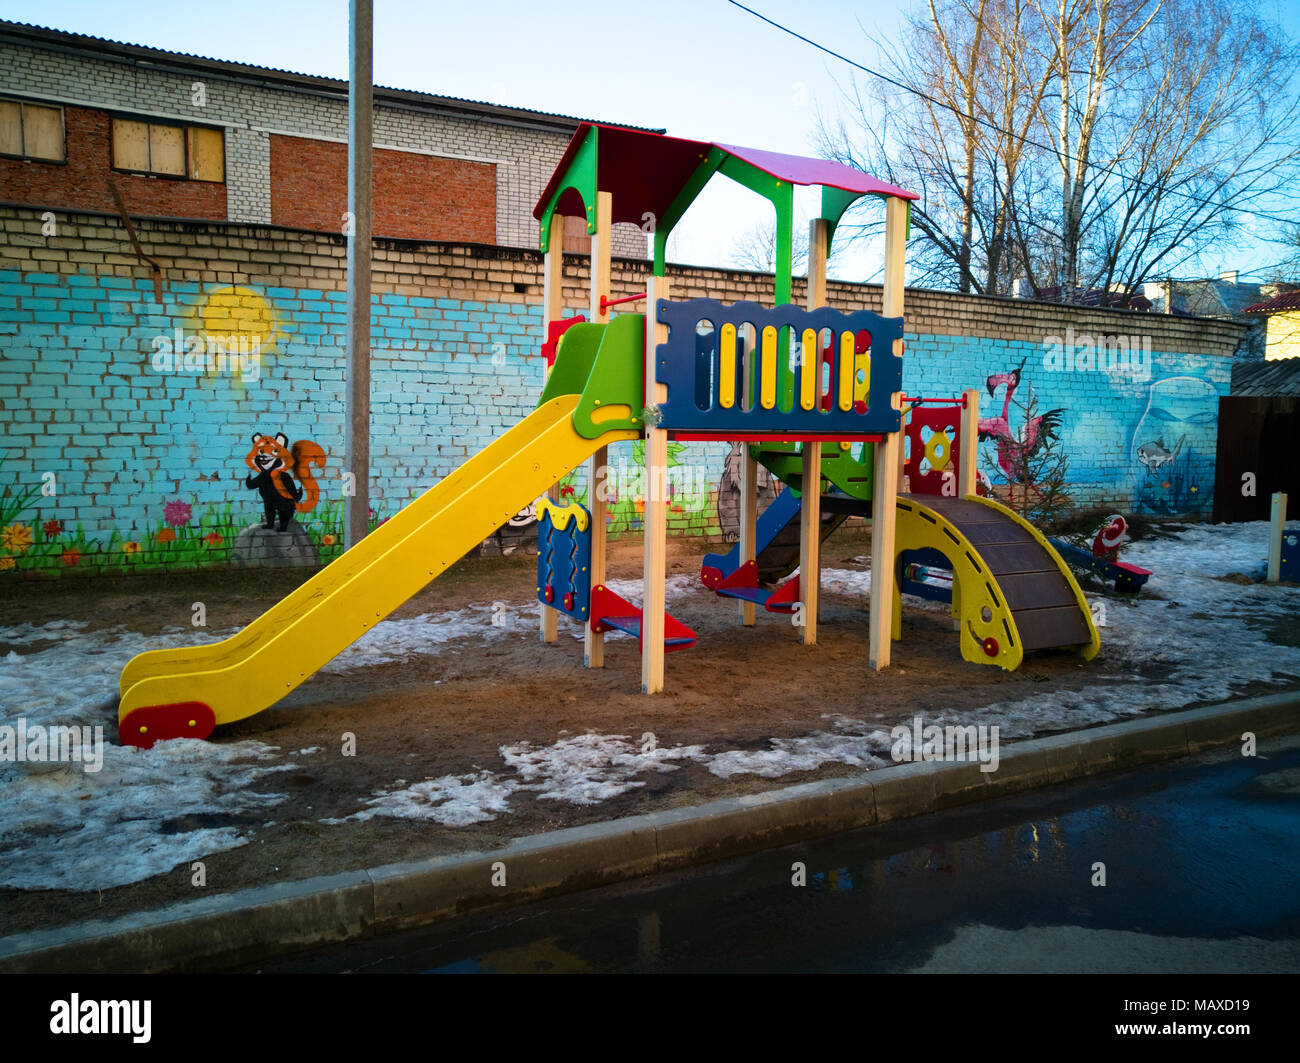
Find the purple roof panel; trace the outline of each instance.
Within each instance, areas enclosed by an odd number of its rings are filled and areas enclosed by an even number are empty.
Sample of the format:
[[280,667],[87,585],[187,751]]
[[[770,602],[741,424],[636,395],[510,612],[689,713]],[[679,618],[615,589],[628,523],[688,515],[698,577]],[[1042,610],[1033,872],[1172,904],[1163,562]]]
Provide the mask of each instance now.
[[799,185],[822,185],[859,193],[892,196],[912,200],[920,198],[917,194],[889,184],[853,168],[834,161],[804,157],[720,143],[716,146],[774,177]]

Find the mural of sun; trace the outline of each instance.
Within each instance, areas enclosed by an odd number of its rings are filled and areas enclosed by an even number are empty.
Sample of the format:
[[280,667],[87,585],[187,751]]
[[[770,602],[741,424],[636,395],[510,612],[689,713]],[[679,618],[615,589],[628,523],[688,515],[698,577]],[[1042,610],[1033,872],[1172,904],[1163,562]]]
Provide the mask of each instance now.
[[224,340],[229,348],[244,350],[256,350],[265,354],[273,345],[279,330],[275,308],[267,298],[251,288],[236,285],[222,287],[212,290],[198,307],[198,323],[208,339]]

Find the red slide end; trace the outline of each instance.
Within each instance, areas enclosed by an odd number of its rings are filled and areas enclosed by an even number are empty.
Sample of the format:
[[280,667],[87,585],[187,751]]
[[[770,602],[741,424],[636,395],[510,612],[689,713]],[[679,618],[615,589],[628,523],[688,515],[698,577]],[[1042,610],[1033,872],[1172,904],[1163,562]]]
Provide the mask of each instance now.
[[208,738],[215,726],[215,715],[210,707],[200,702],[185,702],[159,706],[145,706],[133,710],[119,723],[119,740],[122,744],[148,749],[157,742],[177,738]]

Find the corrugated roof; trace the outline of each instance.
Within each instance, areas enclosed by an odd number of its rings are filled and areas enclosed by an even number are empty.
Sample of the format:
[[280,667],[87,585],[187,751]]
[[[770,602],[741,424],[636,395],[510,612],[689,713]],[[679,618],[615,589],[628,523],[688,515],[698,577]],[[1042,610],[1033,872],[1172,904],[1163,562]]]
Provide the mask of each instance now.
[[1231,378],[1231,396],[1277,396],[1300,397],[1300,356],[1282,359],[1234,365]]
[[1246,307],[1243,312],[1254,314],[1268,314],[1280,312],[1300,310],[1300,291],[1293,291],[1280,294],[1269,300]]
[[[296,84],[346,95],[348,84],[346,80],[162,49],[9,20],[0,20],[0,38],[39,47],[78,47],[92,53],[112,55],[125,59],[170,60],[190,68]],[[376,85],[373,90],[376,100],[386,99],[461,111],[482,116],[576,127],[589,119],[526,108],[507,106],[469,99]],[[604,123],[622,128],[651,132],[663,131],[618,123]]]

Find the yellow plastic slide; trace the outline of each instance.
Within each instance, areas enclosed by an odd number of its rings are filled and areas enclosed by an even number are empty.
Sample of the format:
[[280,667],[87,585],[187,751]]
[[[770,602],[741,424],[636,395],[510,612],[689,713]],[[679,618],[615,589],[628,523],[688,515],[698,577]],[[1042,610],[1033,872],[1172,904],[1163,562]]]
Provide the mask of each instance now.
[[213,726],[245,718],[270,707],[481,542],[603,445],[637,438],[635,431],[611,431],[594,440],[578,436],[571,419],[580,396],[568,395],[547,402],[236,635],[214,644],[140,653],[125,666],[120,679],[119,733],[123,743],[148,747],[166,737],[206,737]]

